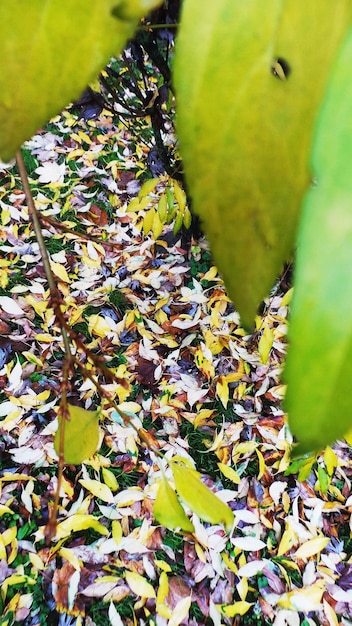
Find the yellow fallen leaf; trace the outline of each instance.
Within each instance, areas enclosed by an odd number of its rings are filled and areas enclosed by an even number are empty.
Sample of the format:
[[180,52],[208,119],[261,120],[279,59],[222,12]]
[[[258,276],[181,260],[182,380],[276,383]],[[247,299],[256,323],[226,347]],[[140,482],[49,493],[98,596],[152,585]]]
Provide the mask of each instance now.
[[219,462],[217,465],[220,470],[224,476],[230,480],[235,484],[240,484],[240,479],[241,481],[239,474],[231,467],[223,463]]
[[219,377],[216,384],[216,393],[225,409],[227,408],[227,406],[229,398],[229,390],[228,383],[225,378],[226,377],[220,376]]
[[253,440],[252,441],[248,441],[242,442],[239,443],[234,446],[234,453],[241,455],[249,453],[254,452],[258,446],[258,442]]
[[268,361],[271,349],[273,344],[274,338],[272,329],[267,326],[265,326],[258,345],[258,349],[261,360],[263,364],[266,364]]
[[60,263],[54,262],[52,260],[51,264],[51,268],[54,274],[63,282],[70,283],[70,279],[68,275],[67,271],[64,266]]
[[218,273],[218,270],[216,266],[213,266],[203,275],[202,280],[213,281],[216,277]]
[[286,524],[286,528],[282,536],[280,543],[278,547],[278,556],[282,556],[288,552],[293,546],[297,544],[298,541],[297,536],[293,529],[291,524],[288,521]]
[[326,446],[326,448],[324,454],[324,461],[327,471],[330,476],[332,475],[335,468],[337,467],[338,463],[338,459],[336,454],[333,449],[329,446]]
[[157,594],[156,602],[157,608],[157,613],[158,611],[158,605],[163,605],[168,594],[169,590],[169,584],[168,577],[165,571],[162,571],[159,578],[159,584]]
[[301,559],[309,558],[310,557],[321,552],[328,544],[330,542],[330,538],[323,537],[319,537],[307,541],[297,549],[295,553],[295,557]]
[[104,318],[98,314],[94,314],[88,317],[88,330],[91,335],[95,335],[99,337],[105,337],[107,334],[112,332],[111,328]]
[[157,559],[154,559],[154,564],[160,569],[165,572],[171,572],[172,570],[171,566],[165,561]]
[[259,471],[257,477],[258,480],[260,480],[264,474],[266,469],[265,462],[263,455],[259,449],[257,447],[256,449],[256,453],[258,457],[259,463]]
[[126,571],[125,575],[126,581],[130,588],[135,594],[144,598],[155,598],[156,596],[155,591],[152,585],[142,576],[134,572]]
[[1,535],[0,536],[0,561],[6,561],[7,559],[6,547],[3,539]]
[[67,561],[78,571],[80,571],[82,565],[82,561],[77,557],[73,550],[65,547],[61,547],[58,552],[59,555]]
[[79,482],[83,487],[89,491],[96,497],[105,502],[110,503],[114,503],[114,496],[110,488],[105,484],[93,479],[80,479]]
[[293,294],[294,287],[293,289],[293,287],[289,289],[283,297],[281,301],[281,307],[286,306],[289,304],[290,304]]
[[84,514],[76,514],[67,518],[61,522],[57,525],[56,534],[56,538],[60,539],[64,538],[68,536],[72,533],[77,531],[86,530],[90,528],[103,535],[109,535],[107,528],[100,523],[97,518],[92,515]]
[[35,336],[35,340],[42,343],[51,343],[56,341],[56,338],[51,335],[47,333],[37,333]]
[[301,611],[307,613],[311,611],[316,611],[322,608],[321,603],[322,597],[325,590],[325,580],[319,580],[310,586],[299,589],[283,594],[279,599],[277,603],[278,606],[290,610]]
[[16,540],[17,532],[17,526],[13,526],[8,528],[2,533],[2,539],[5,546],[9,545],[15,538]]
[[118,545],[122,539],[123,534],[121,525],[119,521],[117,520],[113,520],[112,523],[112,537],[115,543]]
[[82,140],[82,141],[90,145],[91,143],[92,145],[92,140],[86,133],[81,130],[78,131],[78,135]]
[[25,297],[25,298],[27,302],[42,319],[44,319],[44,315],[47,309],[48,305],[48,301],[46,300],[38,300],[33,296],[29,294],[28,293]]
[[229,617],[233,617],[237,615],[244,615],[250,608],[254,604],[246,601],[241,600],[241,601],[236,602],[232,605],[225,606],[221,606],[217,605],[217,607],[224,615]]
[[200,346],[196,351],[194,357],[195,363],[198,369],[209,379],[213,378],[215,374],[215,370],[212,361],[205,356]]
[[5,514],[14,514],[14,510],[13,512],[8,506],[0,504],[0,517]]

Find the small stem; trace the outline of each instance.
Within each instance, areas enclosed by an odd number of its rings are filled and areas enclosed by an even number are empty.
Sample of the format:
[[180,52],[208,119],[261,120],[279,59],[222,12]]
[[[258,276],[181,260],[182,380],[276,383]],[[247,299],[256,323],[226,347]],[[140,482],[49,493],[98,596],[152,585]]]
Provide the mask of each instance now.
[[178,28],[180,24],[176,23],[158,23],[160,24],[155,24],[143,25],[138,28],[138,30],[143,30],[147,31],[157,29],[161,29]]
[[72,357],[65,354],[66,358],[63,368],[63,378],[61,386],[61,396],[58,417],[61,415],[59,435],[59,445],[57,483],[54,499],[53,507],[51,511],[49,521],[45,529],[45,537],[46,543],[48,546],[56,534],[57,518],[61,488],[63,477],[65,464],[64,455],[64,442],[65,424],[66,420],[70,419],[67,400],[67,390],[70,384],[70,376],[72,373]]
[[39,247],[44,266],[45,272],[49,287],[51,292],[56,292],[57,288],[56,283],[51,268],[50,263],[41,228],[39,216],[34,202],[29,183],[26,168],[23,159],[22,152],[19,150],[16,155],[16,160],[23,187],[29,212],[33,222],[35,233]]
[[60,223],[52,217],[39,214],[38,216],[40,221],[45,223],[62,232],[70,234],[74,236],[75,238],[90,241],[107,247],[118,248],[119,250],[123,247],[121,242],[111,242],[108,240],[105,241],[98,237],[92,234],[88,233],[82,233],[78,231],[72,231],[72,229],[64,224]]
[[[28,210],[33,223],[35,233],[43,263],[46,276],[50,291],[50,295],[53,302],[54,309],[56,316],[58,309],[61,314],[60,304],[61,296],[58,290],[54,276],[52,272],[49,258],[42,232],[39,215],[34,202],[29,183],[26,169],[21,150],[16,153],[16,160],[23,187],[25,194]],[[60,324],[66,354],[69,355],[71,354],[68,335],[64,326]],[[61,315],[57,316],[60,322]]]

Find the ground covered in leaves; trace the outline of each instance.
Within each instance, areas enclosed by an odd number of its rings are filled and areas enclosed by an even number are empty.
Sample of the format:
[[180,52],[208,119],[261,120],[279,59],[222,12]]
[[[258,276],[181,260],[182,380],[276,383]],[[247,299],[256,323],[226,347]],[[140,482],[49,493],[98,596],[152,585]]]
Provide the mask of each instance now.
[[[67,466],[60,495],[57,537],[48,547],[43,537],[56,489],[57,458],[53,446],[63,358],[62,338],[49,305],[47,283],[16,168],[2,169],[0,181],[1,242],[0,315],[0,542],[1,624],[125,625],[232,624],[331,626],[352,623],[351,448],[345,440],[318,455],[290,462],[291,439],[281,404],[285,389],[280,379],[286,346],[288,304],[292,293],[285,277],[278,283],[251,336],[245,333],[214,265],[205,240],[181,230],[175,237],[172,225],[165,225],[167,212],[174,218],[185,209],[182,189],[165,175],[151,182],[146,163],[149,146],[136,143],[105,111],[95,121],[83,122],[67,111],[24,146],[24,156],[37,206],[41,210],[46,244],[63,299],[67,320],[92,351],[103,355],[124,385],[101,382],[136,424],[148,430],[164,455],[162,463],[108,404],[103,402],[99,452],[80,466]],[[182,534],[162,528],[152,515],[162,467],[169,478],[168,460],[178,456],[187,459],[203,476],[204,482],[234,510],[235,524],[229,536],[222,526],[205,523],[189,510],[195,529],[194,534]],[[78,377],[72,385],[69,402],[91,410],[102,403],[91,381]]]

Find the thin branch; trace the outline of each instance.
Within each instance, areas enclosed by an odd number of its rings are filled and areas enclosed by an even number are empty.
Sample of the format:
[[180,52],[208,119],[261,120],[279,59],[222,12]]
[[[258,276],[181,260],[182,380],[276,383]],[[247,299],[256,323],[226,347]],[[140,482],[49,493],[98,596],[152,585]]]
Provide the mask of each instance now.
[[[29,183],[26,169],[21,150],[16,153],[16,161],[24,190],[29,214],[33,223],[34,229],[43,263],[45,272],[49,287],[51,300],[52,300],[55,314],[59,311],[58,322],[62,318],[60,305],[61,299],[51,267],[49,258],[42,232],[39,215],[34,202]],[[67,332],[60,323],[66,355],[70,355],[70,344]]]

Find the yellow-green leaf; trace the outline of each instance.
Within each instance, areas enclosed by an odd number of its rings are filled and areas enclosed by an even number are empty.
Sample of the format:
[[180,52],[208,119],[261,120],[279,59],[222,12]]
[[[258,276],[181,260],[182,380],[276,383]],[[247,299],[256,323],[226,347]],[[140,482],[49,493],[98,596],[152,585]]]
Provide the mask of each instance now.
[[181,212],[177,211],[174,224],[173,229],[174,234],[177,234],[181,228],[183,223],[183,215]]
[[197,514],[201,518],[206,521],[214,524],[223,523],[228,531],[231,529],[234,521],[234,516],[230,508],[215,495],[200,479],[198,473],[193,470],[175,462],[171,462],[171,466],[175,481],[176,488],[181,498],[189,508]]
[[160,181],[160,179],[158,178],[153,178],[155,179],[150,179],[145,182],[142,186],[138,194],[138,198],[140,199],[146,196],[147,196],[154,191],[157,185]]
[[163,476],[158,488],[157,496],[154,505],[153,511],[155,519],[166,528],[173,530],[179,528],[187,532],[194,532],[194,526],[187,516],[182,506],[179,501],[175,492],[170,486],[165,476]]
[[[71,101],[78,98],[86,86],[93,81],[112,55],[118,55],[124,44],[132,35],[139,18],[159,4],[159,0],[100,0],[94,3],[83,0],[29,0],[2,0],[0,4],[0,54],[1,62],[0,85],[0,155],[3,160],[9,161],[23,142],[34,134],[50,117],[59,112]],[[121,19],[115,19],[113,9],[118,9]]]
[[176,180],[173,181],[174,192],[174,196],[179,207],[180,212],[183,213],[184,210],[186,205],[186,195],[184,191]]
[[299,441],[298,454],[312,450],[320,450],[326,445],[345,435],[351,425],[352,335],[352,283],[351,278],[352,256],[352,177],[352,129],[351,125],[352,89],[350,78],[352,51],[352,28],[342,48],[336,63],[317,124],[312,154],[313,171],[319,183],[310,189],[305,199],[300,229],[295,272],[295,290],[293,295],[289,334],[290,342],[285,372],[288,384],[286,400],[290,428]]
[[191,212],[187,206],[186,205],[183,215],[183,221],[185,228],[189,229],[191,225],[192,221],[192,217]]
[[167,218],[168,210],[167,201],[167,197],[165,193],[161,195],[161,196],[158,203],[158,214],[161,222],[164,224]]
[[181,23],[176,44],[174,78],[177,95],[177,127],[193,209],[200,215],[218,268],[224,278],[228,291],[246,326],[252,326],[257,307],[262,298],[267,295],[282,267],[292,252],[301,200],[310,183],[309,154],[313,125],[335,55],[347,30],[352,11],[351,1],[312,0],[307,3],[288,0],[284,3],[278,0],[184,0]]
[[[89,411],[77,406],[68,405],[70,420],[65,419],[64,428],[64,462],[70,464],[80,464],[86,459],[90,458],[96,451],[99,443],[99,421],[101,410]],[[60,433],[62,417],[59,415],[59,424],[58,429],[55,435],[54,445],[56,453],[59,454],[60,446]]]
[[153,221],[152,230],[153,236],[155,240],[160,236],[163,230],[163,224],[160,219],[159,214],[156,210]]
[[106,485],[113,491],[117,491],[119,487],[119,485],[115,475],[111,470],[104,467],[102,469],[102,473],[103,479]]
[[143,222],[143,232],[145,235],[149,233],[151,231],[156,213],[155,209],[151,207],[151,209],[147,211],[144,217]]

